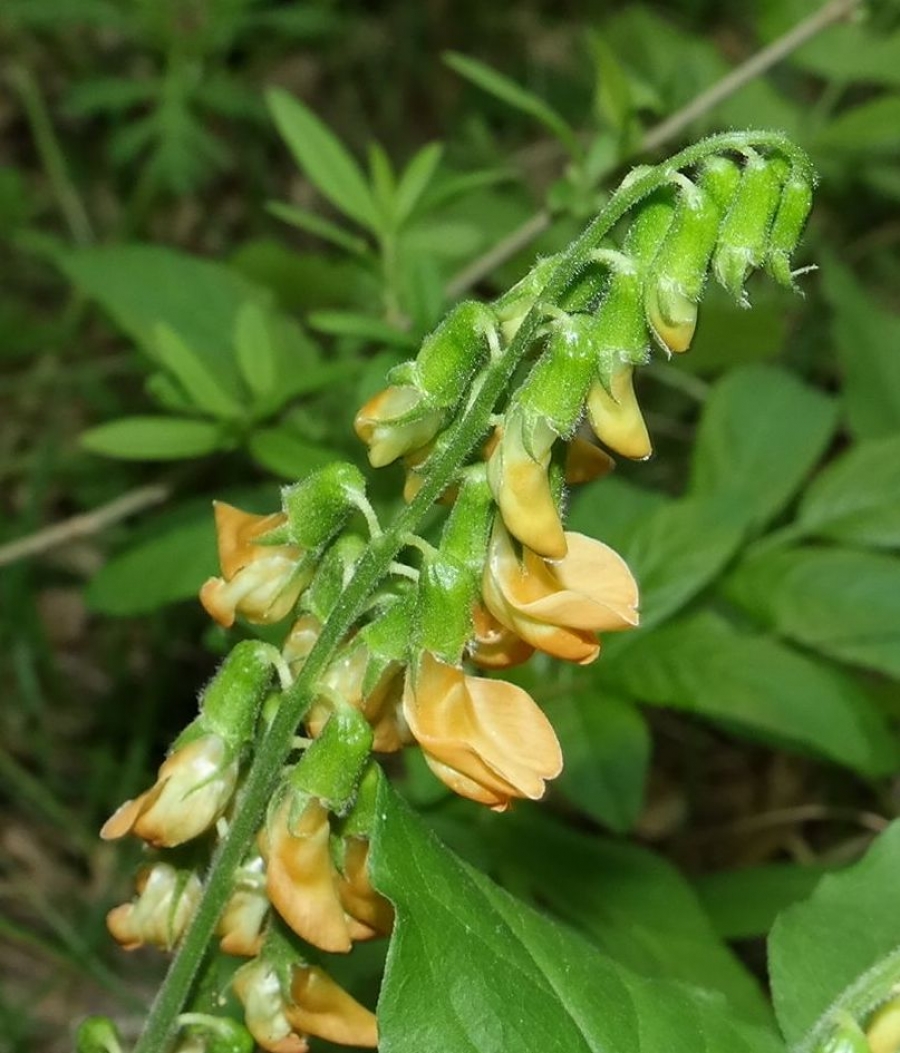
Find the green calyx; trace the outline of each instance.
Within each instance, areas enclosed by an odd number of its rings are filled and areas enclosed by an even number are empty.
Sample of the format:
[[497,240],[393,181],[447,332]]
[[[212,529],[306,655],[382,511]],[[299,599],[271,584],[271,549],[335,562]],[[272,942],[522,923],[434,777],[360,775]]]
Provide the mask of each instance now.
[[466,391],[473,376],[487,357],[488,335],[497,329],[496,316],[490,308],[478,302],[464,302],[456,306],[430,335],[425,338],[415,362],[415,374],[418,386],[436,405],[448,410],[456,406]]
[[218,734],[235,750],[252,739],[259,710],[270,689],[274,671],[280,660],[279,652],[270,645],[259,641],[247,640],[237,644],[222,662],[213,678],[201,694],[199,718],[176,739],[176,745],[183,745],[191,739],[210,732]]
[[289,776],[289,782],[292,788],[317,798],[331,811],[339,815],[345,814],[354,801],[358,784],[370,756],[373,739],[372,729],[359,711],[348,705],[339,705],[335,709],[318,738],[313,741]]
[[283,528],[285,539],[307,550],[318,550],[338,533],[350,514],[365,497],[365,480],[357,468],[349,463],[338,462],[320,469],[299,483],[282,490],[282,504],[287,520]]

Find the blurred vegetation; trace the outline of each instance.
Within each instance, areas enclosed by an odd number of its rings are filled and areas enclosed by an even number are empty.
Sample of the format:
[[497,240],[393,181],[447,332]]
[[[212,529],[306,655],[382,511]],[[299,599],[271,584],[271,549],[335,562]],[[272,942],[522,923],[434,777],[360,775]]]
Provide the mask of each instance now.
[[[620,466],[615,476],[575,496],[571,520],[624,552],[642,584],[644,628],[610,642],[590,670],[532,664],[522,681],[546,707],[563,742],[568,765],[539,822],[528,808],[506,830],[531,822],[532,838],[502,832],[506,821],[445,801],[412,760],[406,772],[406,795],[428,811],[443,837],[610,948],[595,889],[580,896],[560,882],[583,853],[613,852],[607,832],[651,846],[685,869],[694,891],[659,857],[636,852],[628,863],[649,893],[612,907],[613,922],[653,928],[674,885],[702,903],[719,936],[740,940],[746,962],[761,970],[758,938],[823,870],[853,859],[898,807],[896,722],[900,714],[900,19],[885,4],[829,27],[660,142],[652,130],[817,6],[804,0],[761,0],[737,7],[683,0],[668,5],[395,1],[381,6],[311,0],[6,0],[0,9],[0,1049],[68,1049],[69,1023],[88,1009],[123,1016],[145,1000],[160,969],[153,956],[124,958],[109,945],[102,917],[125,894],[134,857],[95,842],[95,831],[112,806],[145,783],[171,736],[192,714],[197,689],[228,644],[191,598],[215,565],[212,497],[274,508],[278,482],[294,480],[338,454],[364,462],[351,417],[388,367],[408,355],[456,298],[493,294],[513,281],[535,256],[563,247],[628,168],[710,131],[745,126],[781,128],[811,153],[822,179],[803,255],[821,269],[801,279],[804,296],[761,287],[744,312],[711,289],[694,350],[642,371],[641,391],[657,450],[651,463]],[[93,530],[90,520],[51,547],[19,559],[15,542],[129,494],[137,513]],[[581,840],[534,858],[567,824]],[[397,478],[379,484],[386,515]]]

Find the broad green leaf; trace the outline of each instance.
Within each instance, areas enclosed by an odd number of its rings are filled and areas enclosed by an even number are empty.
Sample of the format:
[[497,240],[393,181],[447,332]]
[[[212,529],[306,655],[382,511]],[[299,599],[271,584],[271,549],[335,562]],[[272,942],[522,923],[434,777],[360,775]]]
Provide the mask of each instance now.
[[112,421],[88,430],[80,436],[80,444],[90,452],[127,460],[175,460],[203,456],[228,445],[217,424],[193,419],[170,417],[134,416]]
[[307,442],[293,432],[282,427],[273,427],[257,430],[251,436],[249,442],[250,453],[259,464],[283,478],[293,481],[301,479],[315,470],[325,466],[335,460],[337,456],[335,452]]
[[206,578],[218,573],[215,526],[211,506],[206,511],[196,513],[188,520],[168,529],[164,529],[156,536],[127,550],[106,563],[92,579],[86,591],[86,600],[91,609],[108,615],[136,616],[196,595]]
[[808,658],[771,639],[739,632],[720,616],[705,611],[637,637],[631,645],[605,657],[597,670],[601,681],[644,702],[685,710],[764,741],[819,755],[865,775],[876,776],[894,771],[898,761],[897,745],[878,709],[860,685],[838,670]]
[[[155,357],[160,364],[171,372],[196,408],[218,418],[229,419],[239,418],[243,412],[241,404],[219,383],[217,375],[171,327],[164,323],[159,323],[154,330]],[[252,310],[254,306],[248,302],[245,307]]]
[[884,437],[900,431],[900,356],[896,350],[900,343],[900,316],[890,312],[870,296],[849,270],[830,256],[822,266],[822,288],[833,310],[832,333],[843,376],[842,397],[848,424],[858,438]]
[[[825,876],[809,899],[786,910],[775,923],[769,942],[769,966],[777,1017],[789,1044],[808,1050],[816,1045],[815,1038],[827,1036],[831,1013],[866,1003],[866,994],[881,993],[881,999],[886,998],[892,985],[900,981],[900,823],[895,822],[875,841],[861,861],[837,874]],[[874,1008],[870,1001],[864,1011]]]
[[[575,677],[559,677],[568,689],[563,695],[545,703],[544,707],[557,733],[565,760],[563,771],[555,783],[557,789],[583,812],[616,832],[624,833],[633,826],[642,807],[651,746],[649,729],[639,709],[628,700],[593,687],[590,677],[582,675],[583,670],[565,670]],[[542,702],[539,689],[532,692],[537,701]]]
[[706,874],[694,880],[694,885],[703,907],[720,937],[729,940],[742,940],[766,935],[770,930],[778,913],[810,894],[828,869],[823,866],[788,863],[774,863]]
[[234,398],[241,398],[242,387],[236,363],[229,351],[237,312],[241,304],[248,300],[265,303],[269,295],[225,265],[196,258],[168,247],[136,245],[100,246],[66,251],[58,255],[56,262],[75,285],[87,296],[96,300],[118,325],[152,357],[156,358],[155,331],[160,322],[166,324],[187,344],[217,378],[220,385]]
[[520,812],[509,821],[493,823],[492,837],[499,842],[499,865],[501,875],[514,868],[516,888],[522,887],[593,942],[618,963],[647,978],[676,980],[725,994],[736,1014],[753,1023],[771,1023],[771,1012],[757,983],[719,939],[688,881],[664,858],[633,844],[577,833],[532,812]]
[[845,110],[832,119],[815,137],[813,145],[817,152],[843,153],[855,156],[860,155],[883,154],[896,155],[900,150],[900,143],[894,130],[900,125],[900,95],[884,95]]
[[730,373],[715,385],[701,419],[692,466],[691,488],[695,495],[727,495],[743,513],[748,527],[757,529],[783,509],[823,454],[836,424],[836,408],[832,399],[805,385],[789,373],[770,366],[755,365]]
[[724,582],[725,595],[763,621],[777,633],[836,659],[878,670],[900,679],[900,558],[845,549],[809,547],[777,550],[744,560]]
[[403,172],[396,190],[394,204],[396,223],[401,226],[409,219],[435,175],[443,154],[444,148],[442,143],[436,142],[422,147],[412,159]]
[[396,178],[391,160],[381,144],[372,141],[368,148],[370,181],[373,195],[379,216],[379,230],[393,230],[396,224],[395,211]]
[[578,157],[583,152],[572,128],[561,116],[539,97],[491,67],[470,57],[454,52],[444,52],[443,60],[456,72],[485,91],[540,122],[557,137],[572,157]]
[[567,529],[584,533],[598,538],[622,554],[628,545],[633,531],[660,513],[670,503],[661,492],[636,485],[616,474],[612,474],[574,493],[567,519]]
[[797,310],[798,299],[791,293],[765,285],[754,292],[752,310],[748,311],[741,307],[720,287],[711,283],[707,288],[699,315],[698,327],[689,353],[680,357],[674,368],[705,376],[712,376],[737,367],[774,358],[783,351],[791,317]]
[[380,319],[348,311],[316,311],[309,315],[307,321],[312,328],[331,335],[353,337],[390,346],[407,348],[418,347],[418,341],[409,333],[403,331]]
[[378,214],[372,194],[358,165],[326,125],[299,100],[284,90],[276,88],[267,93],[267,103],[279,132],[298,164],[316,188],[338,209],[373,232],[379,229]]
[[379,1003],[380,1050],[384,1053],[505,1053],[515,1050],[559,1050],[568,1053],[695,1053],[699,1049],[745,1053],[783,1053],[783,1046],[768,1029],[748,1025],[730,1013],[723,997],[682,984],[642,978],[606,957],[581,936],[526,907],[449,852],[382,780],[372,847],[373,883],[397,906],[397,916]]
[[312,212],[297,206],[276,202],[272,202],[267,205],[267,210],[274,216],[291,225],[330,242],[355,255],[364,256],[369,249],[364,240],[349,233],[337,225]]
[[[789,59],[792,64],[826,79],[847,84],[866,82],[876,84],[900,86],[900,33],[896,32],[885,34],[874,31],[861,21],[830,26],[827,33],[811,40],[792,54]],[[790,29],[793,21],[790,15],[781,24],[780,33]]]
[[273,337],[268,325],[265,312],[256,304],[248,303],[243,305],[237,316],[234,343],[237,361],[245,381],[256,398],[264,399],[272,393],[277,381],[277,367]]
[[882,439],[875,439],[856,444],[834,461],[815,478],[802,497],[794,526],[799,533],[832,539],[851,544],[885,548],[900,547],[900,434]]

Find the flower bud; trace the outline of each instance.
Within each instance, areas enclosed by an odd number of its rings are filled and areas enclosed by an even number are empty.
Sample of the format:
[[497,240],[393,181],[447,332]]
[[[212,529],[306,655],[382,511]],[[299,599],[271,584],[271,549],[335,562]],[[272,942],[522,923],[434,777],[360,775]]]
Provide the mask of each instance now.
[[539,299],[542,291],[560,262],[561,254],[556,254],[542,259],[515,285],[495,302],[493,306],[500,324],[503,339],[507,345],[513,340],[524,319]]
[[214,502],[219,555],[223,578],[209,578],[200,590],[200,599],[207,612],[226,629],[234,624],[236,615],[240,614],[252,623],[268,624],[279,621],[289,613],[309,580],[310,572],[301,562],[303,551],[292,544],[266,545],[266,537],[285,523],[286,517],[282,514],[255,516],[223,502]]
[[708,264],[716,243],[721,212],[713,197],[702,185],[698,186],[682,177],[681,192],[672,223],[661,246],[652,263],[645,290],[645,310],[650,327],[658,343],[667,353],[687,351],[696,326],[697,306],[706,278]]
[[136,882],[137,896],[133,902],[116,907],[107,914],[107,925],[114,938],[128,951],[147,944],[169,951],[178,943],[195,911],[202,894],[202,883],[194,871],[181,871],[166,863],[158,862],[141,871]]
[[791,257],[801,237],[812,206],[813,187],[810,178],[795,168],[790,174],[781,191],[781,196],[769,236],[766,269],[777,282],[787,288],[795,288],[796,284],[791,271]]
[[717,280],[744,307],[748,302],[743,286],[750,271],[763,263],[768,245],[769,232],[779,201],[784,171],[784,163],[780,158],[766,159],[754,153],[747,158],[740,182],[720,227],[718,242],[713,259],[713,267]]
[[425,337],[415,361],[417,386],[430,397],[434,405],[447,409],[455,407],[467,392],[472,378],[486,357],[486,334],[496,331],[498,322],[491,308],[479,302],[464,302],[455,306],[432,333]]
[[565,555],[566,545],[563,528],[551,487],[548,471],[552,446],[557,436],[542,418],[530,419],[522,412],[514,409],[507,412],[500,439],[487,463],[487,476],[490,487],[508,529],[523,543],[548,558],[560,558]]
[[220,665],[213,678],[203,690],[200,699],[200,717],[182,733],[174,743],[177,747],[207,731],[217,733],[235,752],[253,737],[253,731],[261,705],[269,690],[273,673],[273,658],[277,661],[278,653],[276,649],[257,640],[244,640],[236,644]]
[[623,241],[623,252],[633,261],[636,271],[641,274],[651,265],[660,247],[673,220],[675,209],[675,200],[673,188],[667,185],[656,190],[638,204],[638,210]]
[[633,388],[633,367],[625,365],[614,371],[609,379],[609,389],[600,381],[595,382],[589,391],[587,405],[589,421],[597,438],[612,450],[632,459],[645,460],[652,454],[652,447],[645,423]]
[[714,155],[704,161],[700,170],[699,183],[712,198],[723,217],[729,210],[735,193],[740,183],[742,174],[740,166],[730,158],[719,155]]
[[130,832],[156,847],[173,847],[199,836],[215,824],[230,804],[237,782],[239,765],[237,753],[218,734],[202,734],[177,746],[159,768],[158,778],[153,787],[133,800],[126,801],[106,822],[99,833],[106,840],[119,838]]
[[435,406],[429,397],[413,385],[390,386],[371,398],[358,412],[353,425],[358,436],[369,448],[369,462],[376,468],[389,464],[404,454],[428,444],[440,430],[444,422],[445,410]]
[[120,1037],[114,1024],[109,1018],[101,1016],[91,1016],[83,1020],[77,1029],[76,1040],[76,1053],[123,1053]]
[[282,489],[282,504],[286,519],[283,528],[285,540],[293,543],[305,550],[317,549],[326,543],[338,532],[350,513],[365,497],[365,482],[357,467],[347,463],[337,462],[318,470],[299,483]]

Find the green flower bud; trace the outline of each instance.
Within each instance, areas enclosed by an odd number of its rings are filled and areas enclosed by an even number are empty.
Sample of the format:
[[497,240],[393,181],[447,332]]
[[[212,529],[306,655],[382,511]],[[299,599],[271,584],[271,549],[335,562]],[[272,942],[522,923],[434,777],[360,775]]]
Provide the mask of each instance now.
[[357,786],[369,759],[373,741],[372,729],[362,713],[351,705],[342,705],[335,709],[318,738],[311,744],[289,776],[290,785],[294,788],[319,799],[329,810],[342,815],[348,811],[355,798]]
[[538,300],[543,290],[560,261],[561,253],[542,259],[517,283],[510,290],[495,301],[494,307],[505,343],[511,342],[525,317]]
[[416,643],[418,647],[432,653],[450,664],[458,664],[467,642],[473,634],[472,610],[477,596],[478,586],[478,574],[457,559],[440,552],[426,559],[420,571],[417,596],[417,620]]
[[604,298],[589,324],[584,325],[583,338],[591,344],[594,358],[594,371],[607,386],[609,373],[615,365],[620,363],[641,364],[647,361],[649,355],[648,336],[642,300],[643,283],[640,274],[631,266],[614,268]]
[[813,188],[810,179],[798,170],[793,169],[782,189],[781,196],[769,236],[768,251],[766,262],[766,270],[780,284],[789,288],[796,288],[791,269],[791,257],[801,237],[812,206]]
[[465,476],[441,536],[440,549],[441,553],[469,568],[475,573],[480,574],[483,567],[494,511],[493,495],[488,484],[484,465],[478,465],[470,469]]
[[277,657],[277,651],[269,645],[256,640],[247,640],[237,643],[221,664],[213,678],[200,695],[200,716],[181,733],[175,744],[176,748],[211,732],[219,735],[234,751],[253,737],[253,731],[260,708],[269,691],[273,673],[273,656]]
[[655,191],[642,201],[623,242],[623,252],[632,259],[639,272],[643,272],[652,262],[664,239],[673,220],[675,209],[674,189],[670,186],[664,186]]
[[750,271],[763,263],[768,245],[769,232],[779,201],[784,173],[784,162],[781,158],[765,159],[754,153],[748,159],[731,205],[720,227],[718,246],[714,254],[713,267],[717,280],[744,306],[749,305],[743,286]]
[[582,271],[559,299],[559,307],[568,313],[588,312],[594,309],[603,292],[608,280],[606,268],[597,262],[592,262]]
[[684,178],[681,184],[681,193],[672,223],[660,248],[653,261],[645,289],[645,309],[648,322],[657,341],[666,352],[683,352],[688,349],[696,327],[697,305],[706,279],[707,269],[718,235],[721,211],[715,199],[702,185],[698,186]]
[[386,670],[392,665],[401,665],[406,663],[409,653],[416,608],[415,599],[416,594],[414,587],[405,587],[402,592],[389,595],[376,609],[374,617],[358,632],[370,655],[362,687],[363,696],[369,694],[380,681]]
[[330,615],[342,594],[358,562],[366,550],[367,542],[357,534],[343,534],[326,552],[319,563],[314,576],[303,598],[303,608],[315,616],[324,623]]
[[423,342],[415,362],[418,385],[433,401],[435,405],[448,409],[455,407],[468,390],[472,377],[486,358],[486,335],[497,330],[497,318],[489,306],[477,302],[465,302],[457,305]]
[[728,211],[741,180],[742,174],[740,166],[731,159],[720,155],[716,155],[706,160],[701,166],[698,182],[713,199],[723,216]]
[[[282,490],[282,506],[287,519],[282,528],[277,528],[272,535],[286,534],[284,540],[298,545],[307,550],[315,550],[328,542],[340,529],[350,514],[365,498],[365,480],[357,468],[349,463],[335,462],[315,472],[302,481]],[[279,538],[272,543],[282,543]],[[265,543],[271,543],[268,535]]]
[[76,1036],[76,1053],[122,1053],[122,1046],[116,1027],[109,1018],[101,1016],[92,1016],[87,1018],[79,1025]]

